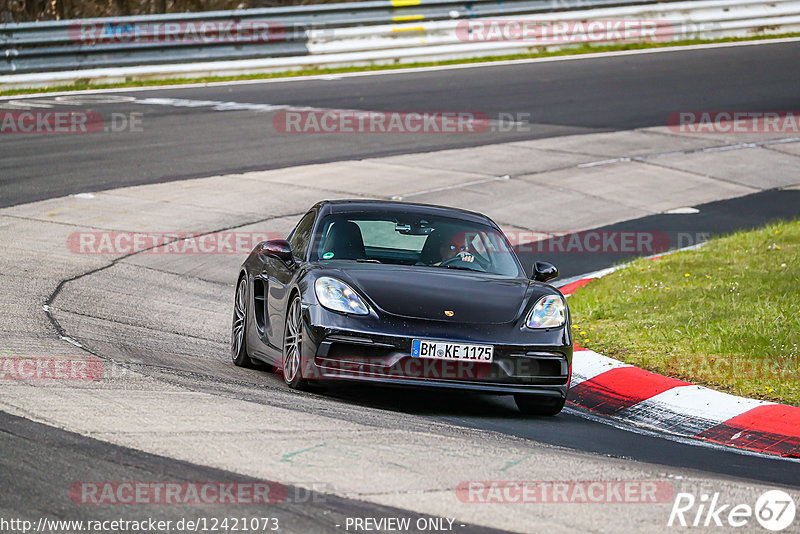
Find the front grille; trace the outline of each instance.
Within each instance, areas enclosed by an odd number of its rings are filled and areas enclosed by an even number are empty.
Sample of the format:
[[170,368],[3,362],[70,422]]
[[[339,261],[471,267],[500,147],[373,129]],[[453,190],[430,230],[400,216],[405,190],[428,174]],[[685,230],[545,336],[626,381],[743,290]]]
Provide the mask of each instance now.
[[490,364],[467,361],[414,358],[410,356],[410,340],[402,340],[397,344],[377,342],[367,338],[339,335],[326,337],[321,344],[315,359],[316,364],[327,376],[342,375],[350,376],[407,378],[423,380],[449,380],[480,383],[562,385],[568,380],[569,365],[564,354],[545,352],[521,352],[508,347],[496,346],[494,362]]
[[537,377],[566,377],[569,372],[569,366],[567,360],[563,355],[554,353],[532,352],[525,353],[511,353],[505,361],[507,365],[506,369],[509,375],[513,377],[528,377],[532,376]]

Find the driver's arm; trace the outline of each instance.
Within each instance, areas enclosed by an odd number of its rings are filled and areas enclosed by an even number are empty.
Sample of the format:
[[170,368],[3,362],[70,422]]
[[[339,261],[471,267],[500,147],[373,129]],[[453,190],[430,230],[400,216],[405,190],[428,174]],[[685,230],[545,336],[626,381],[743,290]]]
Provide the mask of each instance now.
[[[475,258],[470,252],[464,251],[459,251],[456,255],[449,259],[457,258],[461,261],[468,263],[474,262]],[[442,260],[436,263],[430,265],[434,266],[440,266],[443,262],[448,260]]]

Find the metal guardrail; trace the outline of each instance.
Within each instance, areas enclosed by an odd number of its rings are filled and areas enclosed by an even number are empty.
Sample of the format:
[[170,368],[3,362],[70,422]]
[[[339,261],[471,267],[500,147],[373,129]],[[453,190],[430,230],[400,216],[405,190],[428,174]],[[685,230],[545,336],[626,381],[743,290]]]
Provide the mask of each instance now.
[[[70,83],[82,79],[112,81],[136,78],[200,76],[286,70],[304,67],[406,62],[521,53],[570,45],[522,40],[485,40],[476,42],[463,38],[464,23],[508,19],[546,25],[547,21],[646,20],[657,22],[659,36],[671,40],[795,32],[800,31],[800,0],[772,0],[768,3],[751,0],[503,0],[378,0],[362,2],[213,12],[8,24],[0,24],[0,42],[5,52],[0,61],[0,86],[37,86],[47,82]],[[600,43],[616,41],[610,38],[594,42]],[[166,28],[172,28],[167,40]]]
[[[641,4],[655,0],[492,0],[381,0],[352,3],[329,4],[212,12],[22,23],[0,24],[0,41],[4,56],[0,62],[0,74],[127,66],[132,65],[178,63],[262,57],[299,56],[309,54],[306,44],[308,32],[332,29],[381,25],[411,21],[437,21],[589,9],[610,6]],[[259,23],[268,25],[280,36],[274,40],[268,37],[247,42],[246,38],[213,39],[226,22],[246,28]],[[176,26],[172,41],[148,42],[143,39],[124,39],[138,28],[167,28],[170,24]],[[93,27],[105,32],[105,38],[85,39],[81,34],[82,30]]]
[[[711,0],[702,1],[665,3],[610,7],[597,7],[589,11],[581,10],[551,14],[524,14],[514,16],[513,21],[544,25],[553,21],[576,24],[581,21],[604,20],[629,20],[652,23],[656,28],[654,41],[661,42],[702,38],[707,39],[768,33],[800,32],[800,0],[775,0],[765,3],[748,0]],[[424,46],[430,53],[437,47],[451,46],[478,47],[502,53],[503,49],[511,49],[509,53],[567,45],[570,43],[549,44],[534,40],[509,40],[468,42],[464,35],[463,21],[436,21],[425,24],[416,31],[398,31],[398,25],[389,25],[339,29],[333,34],[320,29],[308,33],[308,47],[311,54],[352,53],[366,53],[393,48],[409,51]],[[580,42],[603,44],[614,42],[613,38],[594,40],[585,33],[570,34]],[[474,19],[476,24],[486,19]],[[497,22],[496,18],[487,22]]]

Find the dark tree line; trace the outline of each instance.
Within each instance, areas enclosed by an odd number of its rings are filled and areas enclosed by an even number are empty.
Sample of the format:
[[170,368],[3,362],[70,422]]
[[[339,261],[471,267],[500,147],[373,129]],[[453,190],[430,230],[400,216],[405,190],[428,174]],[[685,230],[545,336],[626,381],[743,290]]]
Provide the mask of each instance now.
[[324,3],[344,0],[0,0],[0,22],[27,22],[47,20],[59,20],[80,18],[113,17],[117,16],[191,12],[305,4]]

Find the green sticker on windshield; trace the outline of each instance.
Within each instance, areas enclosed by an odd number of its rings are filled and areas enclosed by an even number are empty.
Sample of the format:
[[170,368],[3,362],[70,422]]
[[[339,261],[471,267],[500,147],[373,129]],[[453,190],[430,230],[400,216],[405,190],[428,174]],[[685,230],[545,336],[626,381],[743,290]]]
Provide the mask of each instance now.
[[334,253],[332,252],[327,252],[322,255],[323,260],[324,259],[330,259],[334,257]]

